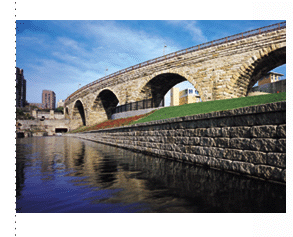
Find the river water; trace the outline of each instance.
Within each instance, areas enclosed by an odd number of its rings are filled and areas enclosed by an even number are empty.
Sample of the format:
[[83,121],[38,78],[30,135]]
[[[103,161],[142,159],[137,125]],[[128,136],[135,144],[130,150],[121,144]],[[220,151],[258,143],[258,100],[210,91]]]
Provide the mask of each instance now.
[[205,168],[146,155],[119,148],[71,137],[62,136],[60,137],[40,137],[18,138],[16,142],[16,213],[121,213],[144,212],[201,212],[227,212],[231,213],[246,212],[259,212],[263,213],[280,212],[286,212],[286,185],[272,183]]

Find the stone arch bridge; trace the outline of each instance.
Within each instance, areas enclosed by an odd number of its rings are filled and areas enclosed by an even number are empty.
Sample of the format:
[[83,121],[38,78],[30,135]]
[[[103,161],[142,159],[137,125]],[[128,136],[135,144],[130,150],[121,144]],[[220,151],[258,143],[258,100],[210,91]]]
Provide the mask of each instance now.
[[122,105],[127,103],[139,101],[152,98],[156,107],[158,106],[168,91],[175,85],[183,81],[189,81],[198,91],[202,101],[207,101],[240,97],[246,96],[254,84],[265,74],[275,68],[286,63],[286,22],[276,24],[272,25],[205,43],[172,53],[122,70],[95,81],[79,89],[69,96],[65,101],[64,111],[66,118],[71,120],[71,128],[73,129],[82,125],[90,125],[107,120],[118,103]]

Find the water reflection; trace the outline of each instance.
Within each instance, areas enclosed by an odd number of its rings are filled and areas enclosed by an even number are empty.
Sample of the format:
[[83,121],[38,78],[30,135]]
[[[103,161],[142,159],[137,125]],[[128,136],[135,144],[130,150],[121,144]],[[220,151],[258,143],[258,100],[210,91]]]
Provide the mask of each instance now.
[[17,194],[17,212],[24,212],[286,212],[286,186],[247,178],[231,174],[154,157],[92,142],[69,137],[34,137],[17,139]]

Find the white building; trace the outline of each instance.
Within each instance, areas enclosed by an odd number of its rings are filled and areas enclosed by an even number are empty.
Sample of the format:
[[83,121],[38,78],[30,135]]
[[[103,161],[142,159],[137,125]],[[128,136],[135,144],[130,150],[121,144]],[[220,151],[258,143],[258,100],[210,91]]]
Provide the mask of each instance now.
[[64,100],[62,100],[60,99],[57,103],[57,108],[60,107],[64,107]]

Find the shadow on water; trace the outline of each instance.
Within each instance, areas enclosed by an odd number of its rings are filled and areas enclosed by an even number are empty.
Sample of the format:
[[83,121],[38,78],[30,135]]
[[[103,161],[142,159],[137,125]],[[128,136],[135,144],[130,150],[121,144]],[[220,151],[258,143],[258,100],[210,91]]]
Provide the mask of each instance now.
[[[24,138],[18,139],[17,150],[17,208],[25,212],[234,212],[286,212],[286,186],[240,176],[232,174],[145,155],[118,148],[69,137],[47,137],[38,139],[34,138],[28,139]],[[34,195],[34,210],[30,209],[32,195]],[[47,209],[42,209],[38,206],[43,206],[44,202],[48,205]],[[43,199],[44,195],[50,189],[50,195]],[[42,195],[42,199],[37,197]]]

